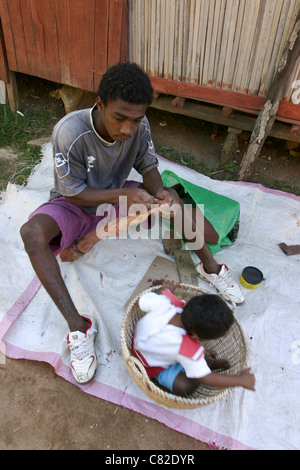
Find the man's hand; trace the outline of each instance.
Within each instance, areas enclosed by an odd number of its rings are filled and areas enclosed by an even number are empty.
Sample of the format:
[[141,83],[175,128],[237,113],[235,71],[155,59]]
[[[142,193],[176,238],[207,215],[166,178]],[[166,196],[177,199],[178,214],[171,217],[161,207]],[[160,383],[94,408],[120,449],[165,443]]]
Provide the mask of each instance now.
[[156,198],[157,202],[161,205],[166,205],[166,207],[170,207],[175,204],[181,204],[181,201],[177,193],[173,190],[169,188],[168,189],[164,188],[161,176],[156,167],[151,170],[143,175],[143,185],[146,190]]
[[123,195],[127,197],[127,207],[129,207],[134,204],[140,204],[145,205],[147,209],[151,209],[151,205],[158,204],[161,202],[158,198],[150,194],[147,190],[140,188],[124,188],[124,192]]
[[170,207],[174,204],[180,204],[180,200],[181,201],[179,197],[175,192],[171,192],[163,188],[162,188],[155,194],[156,198],[158,198],[160,202],[160,204],[165,204]]
[[178,212],[181,214],[182,207],[180,198],[179,197],[174,191],[170,191],[162,188],[155,194],[157,198],[159,198],[160,211],[159,211],[162,217],[169,218],[173,218]]

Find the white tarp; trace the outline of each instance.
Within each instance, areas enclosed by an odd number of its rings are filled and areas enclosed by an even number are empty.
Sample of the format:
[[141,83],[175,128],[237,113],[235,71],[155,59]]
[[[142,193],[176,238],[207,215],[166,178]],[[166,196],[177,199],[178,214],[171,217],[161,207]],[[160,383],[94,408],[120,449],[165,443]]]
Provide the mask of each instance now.
[[[87,386],[81,387],[83,391],[123,406],[155,419],[178,431],[198,439],[231,449],[300,449],[300,407],[299,402],[300,380],[300,255],[286,256],[277,245],[281,242],[291,245],[300,243],[300,198],[290,194],[269,190],[260,186],[244,183],[215,181],[194,171],[160,158],[160,171],[167,169],[196,184],[239,201],[241,206],[241,223],[237,241],[216,255],[217,261],[228,264],[234,278],[238,281],[243,268],[248,265],[256,266],[264,273],[265,281],[255,290],[243,289],[246,299],[244,304],[237,307],[237,316],[248,338],[250,353],[249,363],[256,376],[256,393],[238,388],[217,403],[194,410],[180,410],[165,408],[148,399],[131,379],[122,360],[120,341],[120,327],[125,303],[157,255],[165,256],[161,241],[148,239],[126,240],[109,239],[99,242],[87,255],[72,263],[60,263],[63,276],[78,309],[81,313],[88,312],[97,316],[100,331],[95,341],[99,365],[95,381]],[[9,357],[44,361],[52,364],[58,375],[75,384],[69,369],[69,353],[63,340],[68,331],[66,322],[35,276],[19,235],[19,228],[36,207],[47,200],[53,182],[51,144],[44,146],[44,157],[25,188],[9,184],[0,207],[1,233],[0,237],[1,265],[0,333],[1,349]],[[199,284],[206,290],[215,290],[199,278]],[[132,180],[137,176],[133,171]]]

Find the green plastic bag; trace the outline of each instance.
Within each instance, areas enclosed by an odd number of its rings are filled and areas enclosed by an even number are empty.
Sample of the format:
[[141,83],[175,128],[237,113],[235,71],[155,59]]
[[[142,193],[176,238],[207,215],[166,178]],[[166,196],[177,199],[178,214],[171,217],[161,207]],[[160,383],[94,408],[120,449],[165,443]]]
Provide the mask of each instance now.
[[239,228],[240,204],[232,199],[198,186],[181,178],[170,170],[164,170],[161,176],[165,187],[174,187],[177,191],[185,203],[196,204],[200,204],[204,206],[204,215],[208,221],[212,224],[219,237],[218,243],[216,245],[208,243],[207,244],[212,254],[219,252],[223,246],[229,246],[237,237]]

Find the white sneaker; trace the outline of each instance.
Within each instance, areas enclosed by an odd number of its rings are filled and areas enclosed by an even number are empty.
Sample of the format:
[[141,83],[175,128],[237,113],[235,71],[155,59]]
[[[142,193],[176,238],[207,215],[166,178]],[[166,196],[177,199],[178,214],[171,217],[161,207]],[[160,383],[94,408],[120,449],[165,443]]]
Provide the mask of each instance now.
[[217,274],[210,274],[206,272],[201,262],[196,267],[197,274],[204,280],[209,282],[213,286],[226,298],[226,295],[232,298],[233,301],[237,304],[243,303],[245,299],[237,283],[233,279],[226,265],[222,264],[220,272]]
[[71,352],[71,368],[73,376],[78,383],[82,385],[87,384],[92,381],[95,375],[97,367],[97,360],[94,348],[94,339],[97,332],[95,320],[87,316],[82,317],[90,323],[90,325],[84,334],[80,331],[70,332],[66,339],[66,340]]

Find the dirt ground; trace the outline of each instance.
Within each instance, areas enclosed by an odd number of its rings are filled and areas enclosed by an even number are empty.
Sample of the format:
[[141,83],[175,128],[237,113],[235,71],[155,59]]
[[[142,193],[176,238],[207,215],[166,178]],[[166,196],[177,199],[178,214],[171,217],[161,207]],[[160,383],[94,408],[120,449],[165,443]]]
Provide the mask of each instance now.
[[[5,358],[4,364],[0,364],[0,450],[19,450],[24,449],[45,450],[164,450],[185,451],[206,450],[210,447],[199,441],[177,432],[156,421],[122,407],[86,394],[76,387],[57,376],[52,367],[45,363]],[[148,114],[155,144],[165,153],[173,149],[180,152],[179,162],[186,164],[188,160],[199,162],[210,169],[211,176],[218,179],[232,179],[246,147],[250,134],[246,132],[239,136],[239,150],[234,161],[225,168],[219,166],[223,143],[227,134],[226,128],[201,121],[161,112],[151,109]],[[285,141],[269,138],[266,143],[261,154],[248,180],[290,192],[300,193],[300,157],[291,155]],[[20,99],[20,110],[34,106],[43,106],[59,119],[64,113],[61,101],[48,94],[59,86],[27,77],[21,77],[18,82]]]
[[53,368],[47,364],[24,360],[12,360],[6,357],[6,364],[0,366],[0,391],[1,395],[0,412],[0,450],[103,450],[107,451],[118,450],[178,450],[182,451],[208,449],[203,443],[168,428],[164,425],[156,421],[117,405],[83,393],[80,389],[55,375]]

